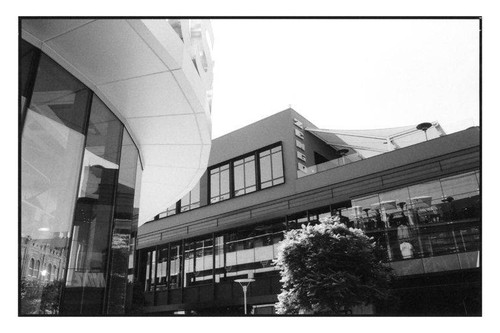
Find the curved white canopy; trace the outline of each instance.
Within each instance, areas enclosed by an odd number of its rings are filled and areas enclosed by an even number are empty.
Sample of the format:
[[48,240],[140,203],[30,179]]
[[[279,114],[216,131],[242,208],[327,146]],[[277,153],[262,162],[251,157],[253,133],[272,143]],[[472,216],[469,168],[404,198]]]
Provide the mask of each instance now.
[[[210,58],[210,27],[208,22],[201,21],[194,25],[185,24],[177,32],[167,20],[81,19],[31,19],[22,21],[22,38],[38,47],[94,91],[124,124],[139,149],[143,168],[139,223],[145,222],[177,200],[194,187],[206,168],[211,145],[211,127],[209,98],[212,74],[212,62]],[[192,29],[199,29],[191,37]]]

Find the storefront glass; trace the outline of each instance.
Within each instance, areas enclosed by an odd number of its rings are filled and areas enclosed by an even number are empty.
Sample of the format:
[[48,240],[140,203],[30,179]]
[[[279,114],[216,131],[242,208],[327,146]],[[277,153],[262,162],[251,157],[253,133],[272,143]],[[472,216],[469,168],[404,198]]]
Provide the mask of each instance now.
[[135,235],[137,231],[138,195],[141,170],[137,149],[117,118],[89,89],[47,56],[23,41],[20,55],[22,108],[29,102],[21,123],[21,253],[21,285],[20,314],[60,314],[85,315],[120,314],[124,312],[129,285],[127,281],[133,269],[134,261],[129,254],[134,248]]
[[[43,54],[37,72],[30,104],[27,111],[21,139],[21,238],[22,247],[21,259],[21,314],[59,314],[59,298],[65,273],[73,215],[78,184],[80,166],[85,138],[86,121],[88,113],[87,107],[91,92],[53,61]],[[55,275],[54,280],[48,284],[43,281],[47,273],[44,269],[40,270],[48,262],[58,267],[60,273]],[[33,274],[27,275],[27,266],[32,258],[41,264]],[[42,298],[42,295],[51,295]]]

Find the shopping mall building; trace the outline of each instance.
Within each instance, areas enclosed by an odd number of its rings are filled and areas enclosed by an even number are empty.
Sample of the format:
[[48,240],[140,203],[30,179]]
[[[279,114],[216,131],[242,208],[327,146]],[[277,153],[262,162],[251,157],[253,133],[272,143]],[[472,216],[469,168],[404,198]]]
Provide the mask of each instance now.
[[290,108],[274,115],[213,140],[208,168],[192,191],[139,228],[137,240],[137,283],[143,290],[144,312],[155,315],[171,314],[242,315],[244,301],[242,288],[235,280],[251,276],[255,281],[248,286],[248,311],[257,314],[272,314],[281,287],[279,273],[273,263],[284,231],[316,223],[322,218],[331,217],[353,227],[361,228],[384,249],[386,264],[393,268],[396,277],[392,285],[393,295],[389,301],[354,309],[355,314],[400,315],[481,315],[481,260],[480,131],[476,126],[446,136],[437,122],[390,129],[345,131],[321,129]]
[[211,145],[211,90],[213,65],[211,55],[213,37],[209,22],[205,20],[79,19],[35,19],[21,18],[20,24],[19,58],[20,74],[20,106],[19,125],[21,153],[19,270],[20,282],[19,314],[92,315],[124,314],[129,310],[131,301],[137,227],[183,196],[194,187],[206,169]]

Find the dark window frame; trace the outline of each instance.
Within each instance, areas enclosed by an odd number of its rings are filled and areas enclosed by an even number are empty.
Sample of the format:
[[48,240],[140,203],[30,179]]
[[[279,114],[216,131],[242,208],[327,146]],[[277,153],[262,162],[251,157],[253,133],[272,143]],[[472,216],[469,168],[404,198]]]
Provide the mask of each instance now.
[[[207,169],[207,177],[208,181],[207,192],[207,205],[212,205],[238,197],[243,197],[250,194],[255,193],[264,189],[275,187],[286,183],[284,158],[282,141],[279,141],[259,149],[233,158],[216,164],[211,166]],[[260,161],[259,154],[268,150],[270,150],[277,147],[281,147],[281,167],[283,171],[283,176],[278,178],[283,178],[283,182],[278,184],[263,188],[261,186]],[[251,156],[254,156],[254,160],[256,187],[255,191],[235,196],[234,181],[234,162],[244,159]],[[211,170],[218,168],[227,164],[229,165],[229,169],[230,195],[228,199],[222,200],[215,202],[211,202]],[[273,153],[270,152],[271,160]],[[271,163],[271,169],[272,167],[272,161]]]

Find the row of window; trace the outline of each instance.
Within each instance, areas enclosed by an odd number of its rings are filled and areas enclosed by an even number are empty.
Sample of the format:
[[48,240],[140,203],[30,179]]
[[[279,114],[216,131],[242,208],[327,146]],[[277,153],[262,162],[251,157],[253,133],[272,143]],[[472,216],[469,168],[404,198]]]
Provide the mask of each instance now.
[[248,155],[209,169],[210,204],[236,197],[280,184],[284,183],[284,174],[283,165],[282,146],[279,145],[268,149],[254,152]]
[[319,223],[323,218],[331,218],[348,226],[363,229],[386,253],[386,260],[393,261],[422,257],[432,257],[453,253],[477,251],[480,246],[480,221],[479,172],[470,172],[354,199],[289,215],[284,218],[217,234],[212,234],[199,238],[177,242],[141,252],[146,257],[141,260],[146,266],[145,279],[147,291],[171,289],[235,279],[252,273],[256,276],[276,270],[272,263],[278,252],[278,244],[283,238],[283,231],[299,228],[303,225]]
[[142,260],[145,264],[144,271],[146,291],[172,289],[235,279],[251,272],[256,276],[277,270],[271,263],[277,257],[278,249],[278,244],[283,238],[283,231],[287,229],[285,219],[281,219],[274,222],[243,228],[217,235],[211,234],[202,238],[172,243],[158,248],[142,252]]
[[27,276],[34,278],[39,278],[39,276],[42,280],[51,281],[57,279],[58,275],[58,269],[56,265],[49,264],[45,266],[45,269],[40,269],[41,264],[40,260],[35,261],[32,257],[29,262],[28,272]]
[[[208,170],[209,180],[209,203],[212,204],[232,198],[284,183],[284,174],[282,150],[282,146],[278,145],[273,147],[253,152],[240,158],[230,161],[224,163]],[[180,200],[171,206],[164,212],[158,215],[157,218],[161,218],[187,211],[200,207],[200,182],[193,189]]]

